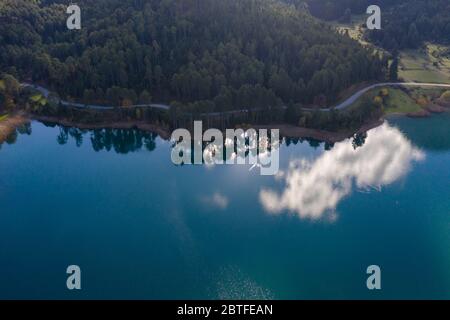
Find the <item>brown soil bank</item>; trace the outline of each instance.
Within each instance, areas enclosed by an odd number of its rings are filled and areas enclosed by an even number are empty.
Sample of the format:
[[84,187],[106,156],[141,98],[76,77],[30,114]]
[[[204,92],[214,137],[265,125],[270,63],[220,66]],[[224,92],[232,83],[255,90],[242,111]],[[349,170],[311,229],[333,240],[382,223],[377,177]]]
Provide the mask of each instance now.
[[450,106],[450,102],[447,102],[442,99],[437,99],[433,102],[431,102],[425,106],[424,105],[422,110],[416,112],[408,113],[406,115],[413,118],[423,118],[428,117],[433,113],[443,113],[449,110]]
[[440,98],[436,100],[436,103],[441,106],[446,108],[450,108],[450,101],[445,100],[441,98]]
[[413,118],[425,118],[430,116],[431,114],[430,112],[424,109],[421,110],[416,112],[407,113],[407,116]]
[[447,109],[444,107],[434,103],[430,103],[424,108],[428,111],[432,113],[442,113],[446,111]]
[[25,115],[21,114],[15,114],[9,116],[5,119],[1,121],[0,122],[0,143],[3,143],[8,137],[17,127],[26,123],[29,121],[27,117]]

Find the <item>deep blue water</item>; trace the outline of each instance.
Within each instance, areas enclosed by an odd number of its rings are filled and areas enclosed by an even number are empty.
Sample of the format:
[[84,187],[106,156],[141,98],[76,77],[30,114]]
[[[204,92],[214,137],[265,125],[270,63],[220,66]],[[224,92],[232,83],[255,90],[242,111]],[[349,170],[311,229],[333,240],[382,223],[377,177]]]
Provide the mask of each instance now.
[[[391,118],[382,126],[368,132],[365,142],[358,147],[351,139],[334,145],[331,150],[325,151],[324,144],[294,140],[285,141],[280,150],[281,172],[276,176],[263,176],[246,166],[174,166],[170,160],[171,144],[153,135],[134,130],[85,131],[48,126],[35,122],[0,148],[0,298],[64,299],[83,298],[197,299],[238,298],[313,299],[450,298],[450,113],[426,119]],[[82,269],[82,291],[69,291],[66,287],[66,268],[74,263]],[[373,264],[381,266],[382,290],[370,292],[366,286],[366,268]]]

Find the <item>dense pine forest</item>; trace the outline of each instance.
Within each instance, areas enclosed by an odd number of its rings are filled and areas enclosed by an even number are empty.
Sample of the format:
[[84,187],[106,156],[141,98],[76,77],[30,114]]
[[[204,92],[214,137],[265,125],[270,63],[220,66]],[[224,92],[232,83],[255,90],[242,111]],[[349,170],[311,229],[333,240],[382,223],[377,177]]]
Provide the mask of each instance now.
[[87,102],[126,105],[153,101],[170,103],[201,112],[247,108],[262,108],[283,104],[324,105],[335,102],[339,93],[352,85],[363,81],[380,80],[385,78],[387,59],[361,47],[356,41],[337,33],[329,26],[313,17],[303,8],[273,0],[82,0],[77,2],[82,11],[82,30],[68,30],[66,26],[66,9],[70,1],[36,0],[2,0],[0,7],[0,70],[23,81],[31,81],[44,84],[57,92],[64,98]]
[[[399,49],[414,48],[420,47],[424,41],[429,41],[447,44],[450,44],[450,1],[446,0],[306,0],[310,13],[316,17],[325,20],[335,20],[343,22],[350,22],[351,14],[365,14],[369,5],[378,5],[382,10],[382,30],[369,31],[367,35],[370,41],[387,49],[394,51]],[[303,7],[304,0],[284,0],[285,2],[294,4],[298,7]]]
[[372,31],[368,33],[368,39],[372,42],[392,51],[400,49],[414,49],[422,46],[425,41],[428,41],[445,44],[450,44],[450,0],[409,0],[407,1],[396,1],[400,3],[392,7],[386,6],[386,10],[383,15],[383,26],[382,30]]
[[306,3],[308,8],[312,15],[324,20],[336,20],[343,19],[348,11],[352,14],[361,14],[366,13],[367,8],[371,5],[377,5],[384,9],[396,4],[410,0],[282,0],[288,3],[292,3],[298,6],[302,6],[302,3]]

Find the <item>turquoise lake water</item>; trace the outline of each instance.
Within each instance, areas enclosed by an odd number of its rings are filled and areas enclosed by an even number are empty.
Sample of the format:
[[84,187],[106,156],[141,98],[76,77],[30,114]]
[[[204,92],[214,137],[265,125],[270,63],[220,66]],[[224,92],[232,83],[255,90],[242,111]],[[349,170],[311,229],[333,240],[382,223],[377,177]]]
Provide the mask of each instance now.
[[[280,149],[280,173],[276,176],[263,176],[246,166],[174,166],[171,161],[171,144],[154,135],[134,130],[110,130],[82,131],[34,122],[0,147],[0,298],[63,299],[131,298],[148,299],[333,299],[450,298],[450,113],[425,119],[392,118],[357,141],[347,140],[331,147],[314,141],[285,140]],[[66,287],[68,265],[80,265],[82,291],[69,291]],[[368,265],[378,265],[381,269],[381,290],[369,291],[366,286]]]

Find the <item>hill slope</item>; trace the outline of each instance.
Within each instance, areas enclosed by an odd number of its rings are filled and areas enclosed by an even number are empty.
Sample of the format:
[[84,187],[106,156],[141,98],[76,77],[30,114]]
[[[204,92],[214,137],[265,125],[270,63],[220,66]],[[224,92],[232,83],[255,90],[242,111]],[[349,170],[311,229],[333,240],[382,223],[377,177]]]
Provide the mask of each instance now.
[[371,5],[376,5],[380,6],[382,14],[382,30],[376,30],[368,33],[369,40],[389,50],[394,50],[408,48],[416,48],[422,45],[424,41],[429,41],[446,44],[450,44],[450,1],[446,0],[282,0],[299,6],[306,1],[308,8],[312,15],[325,20],[339,20],[343,22],[350,22],[351,14],[366,14],[367,7]]
[[294,7],[272,0],[117,0],[77,1],[82,11],[82,30],[69,32],[66,27],[68,1],[55,1],[3,0],[0,9],[0,69],[17,77],[44,83],[57,91],[64,97],[68,96],[91,102],[127,103],[154,101],[177,102],[198,111],[222,110],[245,107],[262,107],[283,103],[321,104],[333,102],[340,91],[358,82],[384,78],[386,61],[360,47],[357,42],[338,34],[328,26]]

